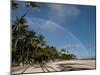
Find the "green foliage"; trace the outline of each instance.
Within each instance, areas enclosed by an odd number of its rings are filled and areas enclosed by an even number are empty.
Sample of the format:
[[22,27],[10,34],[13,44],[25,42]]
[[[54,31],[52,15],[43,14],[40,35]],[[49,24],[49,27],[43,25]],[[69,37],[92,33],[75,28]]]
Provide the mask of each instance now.
[[12,8],[13,10],[17,10],[19,7],[19,6],[18,2],[17,2],[13,0],[12,0],[12,4],[11,2]]

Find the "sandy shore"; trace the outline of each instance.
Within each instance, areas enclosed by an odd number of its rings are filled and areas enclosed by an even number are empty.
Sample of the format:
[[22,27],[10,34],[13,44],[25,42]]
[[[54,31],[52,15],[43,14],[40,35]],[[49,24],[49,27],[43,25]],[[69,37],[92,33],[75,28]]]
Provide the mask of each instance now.
[[59,71],[68,70],[68,71],[71,70],[84,70],[95,69],[96,67],[96,61],[94,60],[67,60],[69,61],[64,61],[52,62],[52,65],[55,66],[59,66],[60,67]]
[[46,72],[51,72],[64,71],[74,71],[78,70],[76,71],[81,70],[91,70],[96,68],[95,63],[97,62],[94,60],[67,60],[65,61],[59,61],[47,63],[44,65],[39,64],[37,65],[31,65],[30,67],[26,68],[23,69],[23,70],[12,72],[12,74],[19,74],[32,73]]
[[67,60],[69,61],[64,61],[52,62],[52,64],[59,64],[57,65],[61,64],[72,65],[73,66],[74,65],[78,65],[80,67],[84,67],[85,66],[93,68],[95,68],[95,65],[96,61],[94,60]]

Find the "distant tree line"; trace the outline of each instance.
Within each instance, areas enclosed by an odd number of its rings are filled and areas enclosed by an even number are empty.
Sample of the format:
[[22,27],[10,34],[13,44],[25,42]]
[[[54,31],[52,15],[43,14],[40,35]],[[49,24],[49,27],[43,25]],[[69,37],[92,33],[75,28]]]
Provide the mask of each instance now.
[[[75,55],[68,52],[67,53],[65,49],[63,49],[59,51],[58,51],[56,47],[48,45],[45,40],[44,36],[42,34],[40,35],[36,35],[38,34],[34,31],[29,29],[27,24],[27,20],[26,16],[27,14],[30,10],[30,8],[34,8],[41,9],[41,6],[40,6],[34,2],[24,2],[25,7],[26,11],[24,13],[22,10],[23,14],[22,16],[16,16],[15,14],[15,18],[16,17],[14,21],[12,19],[12,26],[11,24],[12,30],[11,29],[12,33],[12,52],[11,50],[12,54],[12,64],[18,64],[22,63],[25,64],[29,64],[29,60],[31,63],[33,59],[36,62],[42,63],[43,61],[48,62],[52,60],[58,59],[65,60],[76,59],[76,56]],[[12,4],[11,8],[13,12],[17,12],[17,11],[20,7],[20,3],[16,1],[12,0],[14,1],[11,2]]]

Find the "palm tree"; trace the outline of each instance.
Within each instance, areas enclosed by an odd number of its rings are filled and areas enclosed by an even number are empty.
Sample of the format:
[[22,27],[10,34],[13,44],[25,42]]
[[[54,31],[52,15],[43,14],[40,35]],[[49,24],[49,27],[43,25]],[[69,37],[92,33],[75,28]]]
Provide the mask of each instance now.
[[[44,50],[43,46],[45,45],[44,36],[42,35],[41,35],[37,36],[38,37],[34,40],[33,44],[35,45],[35,49],[33,55],[34,58],[40,62],[41,61],[42,63],[43,59]],[[41,57],[40,58],[40,56],[41,56]]]
[[27,29],[26,20],[23,15],[22,17],[19,17],[21,18],[16,17],[16,21],[13,23],[12,28],[12,37],[13,35],[12,40],[14,40],[13,45],[13,51],[14,49],[16,53],[17,48],[17,44],[19,40],[23,38],[25,33]]
[[26,4],[25,4],[27,8],[32,8],[37,7],[35,8],[40,8],[40,6],[34,2],[26,2]]
[[[26,6],[26,10],[22,16],[20,17],[16,17],[16,19],[12,26],[12,31],[13,37],[15,41],[12,43],[14,44],[13,47],[13,53],[17,52],[16,51],[17,44],[19,39],[24,36],[21,36],[26,33],[23,31],[27,31],[24,29],[28,26],[26,25],[25,25],[27,21],[25,17],[31,8],[41,8],[34,2],[25,2],[24,6],[25,5]],[[21,3],[20,5],[17,1],[13,0],[12,1],[12,9],[14,10],[16,10],[20,7]],[[30,39],[30,41],[31,41],[31,40]]]
[[19,7],[19,5],[17,1],[13,0],[12,1],[11,6],[13,10],[17,10]]
[[36,38],[35,33],[34,31],[27,31],[26,34],[26,38],[25,38],[27,42],[26,41],[27,47],[27,52],[26,50],[27,54],[26,61],[28,63],[29,58],[28,60],[29,54],[30,50],[29,52],[30,48],[31,45],[31,49],[33,47],[34,49],[35,46],[33,42],[36,41],[34,39]]
[[14,46],[16,49],[17,43],[20,37],[21,38],[23,34],[23,32],[24,34],[27,28],[26,21],[26,20],[23,16],[20,18],[16,17],[16,21],[14,23],[12,27],[12,33],[13,37],[16,37],[15,46]]
[[41,47],[45,45],[44,36],[42,34],[38,36],[38,40],[39,42]]
[[67,51],[65,49],[61,49],[61,53],[65,53]]

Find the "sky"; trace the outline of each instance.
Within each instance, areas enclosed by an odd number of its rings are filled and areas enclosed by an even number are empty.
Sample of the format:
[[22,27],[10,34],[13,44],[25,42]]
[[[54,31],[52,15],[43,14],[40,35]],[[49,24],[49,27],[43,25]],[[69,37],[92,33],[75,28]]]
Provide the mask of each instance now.
[[[30,29],[35,31],[39,36],[39,34],[43,34],[47,43],[47,44],[55,46],[58,50],[63,49],[65,49],[71,53],[75,54],[76,55],[80,58],[95,58],[96,48],[95,49],[96,35],[96,7],[94,6],[81,5],[65,4],[46,3],[45,3],[37,3],[40,7],[40,9],[36,8],[31,8],[26,17],[28,21],[27,23]],[[14,20],[16,16],[21,16],[26,10],[24,6],[24,2],[18,2],[22,5],[21,6],[18,11],[12,11],[12,19]]]

